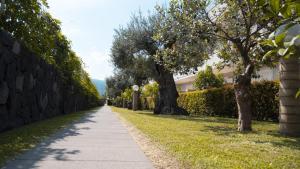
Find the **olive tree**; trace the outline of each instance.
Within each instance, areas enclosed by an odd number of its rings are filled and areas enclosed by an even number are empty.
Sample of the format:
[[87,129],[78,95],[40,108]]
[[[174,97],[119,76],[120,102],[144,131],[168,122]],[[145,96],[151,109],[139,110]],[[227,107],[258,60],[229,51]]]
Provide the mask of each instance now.
[[[118,29],[114,38],[113,48],[112,46],[111,53],[112,61],[117,68],[125,70],[132,70],[138,73],[147,74],[149,78],[155,80],[159,86],[159,92],[157,101],[154,112],[156,114],[187,114],[186,111],[181,108],[177,105],[178,92],[177,92],[173,74],[177,72],[187,65],[190,67],[196,67],[200,64],[203,57],[198,55],[193,55],[199,58],[197,63],[192,60],[188,60],[176,59],[172,61],[172,65],[168,64],[169,60],[167,58],[161,57],[160,53],[161,49],[172,48],[176,41],[168,42],[159,41],[154,38],[158,29],[163,23],[164,21],[160,14],[154,14],[144,18],[141,14],[133,17],[127,27]],[[177,35],[173,35],[173,39],[177,39]],[[169,69],[169,67],[175,68],[177,69]]]
[[[214,50],[222,60],[222,65],[234,64],[239,66],[239,72],[236,77],[234,84],[236,100],[238,107],[239,118],[238,121],[238,131],[248,131],[252,130],[251,123],[251,117],[252,109],[250,88],[251,84],[251,79],[254,74],[256,69],[260,67],[263,63],[260,56],[262,49],[258,42],[260,38],[266,37],[274,27],[277,21],[277,16],[267,18],[262,15],[260,4],[260,0],[218,0],[214,1],[204,0],[191,0],[187,1],[177,0],[172,0],[170,3],[166,13],[177,23],[175,27],[181,26],[180,35],[186,38],[181,38],[186,42],[180,44],[188,44],[196,40],[202,39],[202,42],[214,40]],[[185,59],[188,60],[191,55],[184,55]],[[163,32],[168,32],[168,29],[162,29]],[[181,52],[181,48],[178,48],[177,52]],[[183,48],[189,48],[189,45]]]

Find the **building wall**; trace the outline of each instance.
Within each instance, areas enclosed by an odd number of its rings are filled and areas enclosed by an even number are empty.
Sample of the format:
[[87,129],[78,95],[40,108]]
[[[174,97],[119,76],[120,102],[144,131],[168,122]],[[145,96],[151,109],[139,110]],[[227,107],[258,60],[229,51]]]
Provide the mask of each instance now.
[[270,81],[279,80],[279,71],[278,67],[274,68],[263,67],[263,69],[262,67],[258,73],[261,76],[258,78],[253,79],[253,81],[260,81],[265,80]]
[[[276,68],[262,67],[258,73],[260,75],[259,78],[255,78],[251,80],[255,81],[261,81],[265,80],[270,81],[279,80],[279,70],[276,66]],[[184,82],[183,83],[184,79],[181,79],[179,84],[175,82],[178,90],[180,92],[185,92],[193,90],[197,90],[196,89],[193,85],[194,81],[189,80],[191,79],[189,75],[189,79],[188,82]],[[229,73],[223,74],[223,76],[226,84],[227,83],[233,83],[234,81],[234,77],[233,72],[231,72]],[[193,75],[196,76],[198,75]]]
[[188,82],[190,83],[178,84],[176,85],[179,92],[185,92],[193,90],[195,90],[195,88],[192,82]]

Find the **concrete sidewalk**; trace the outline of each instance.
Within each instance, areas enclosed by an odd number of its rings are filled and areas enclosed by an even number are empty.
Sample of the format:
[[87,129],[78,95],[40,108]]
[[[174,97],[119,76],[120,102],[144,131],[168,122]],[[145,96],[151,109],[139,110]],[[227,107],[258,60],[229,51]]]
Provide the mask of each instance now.
[[112,113],[109,107],[105,106],[98,110],[90,113],[79,121],[71,125],[67,128],[57,133],[33,149],[16,158],[14,161],[10,161],[3,169],[28,169],[32,168],[53,169],[154,169],[151,163],[144,154],[114,113]]

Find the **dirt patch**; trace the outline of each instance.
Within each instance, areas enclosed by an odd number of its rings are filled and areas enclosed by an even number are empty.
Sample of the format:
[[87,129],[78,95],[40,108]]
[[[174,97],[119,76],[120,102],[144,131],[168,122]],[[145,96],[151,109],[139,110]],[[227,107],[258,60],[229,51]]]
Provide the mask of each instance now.
[[182,164],[174,157],[169,154],[162,146],[157,143],[153,141],[130,123],[122,117],[117,113],[114,113],[117,115],[124,125],[128,130],[130,134],[138,144],[147,157],[150,159],[153,165],[156,169],[176,169],[187,168]]

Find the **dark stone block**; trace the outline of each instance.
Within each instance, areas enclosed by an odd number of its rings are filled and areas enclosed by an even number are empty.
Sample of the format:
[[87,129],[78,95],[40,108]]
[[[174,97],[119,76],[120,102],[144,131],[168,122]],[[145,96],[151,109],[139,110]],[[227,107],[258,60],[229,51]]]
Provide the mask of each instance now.
[[0,121],[0,132],[6,130],[8,126],[8,111],[5,105],[0,105],[0,118],[1,116]]
[[2,82],[1,84],[0,82],[0,105],[2,104],[6,104],[7,102],[7,101],[9,94],[9,90],[8,86],[6,82]]
[[6,63],[5,65],[3,57],[0,56],[0,81],[3,81],[5,76],[6,68]]
[[10,33],[9,33],[5,31],[0,30],[0,40],[2,44],[8,47],[11,47],[12,46],[14,41]]
[[35,104],[32,104],[31,107],[31,116],[33,121],[37,121],[40,120],[40,113],[37,105],[35,101]]
[[20,92],[22,92],[23,91],[24,77],[23,75],[20,75],[16,77],[16,89]]
[[31,111],[30,107],[27,107],[31,105],[23,105],[26,107],[22,107],[20,112],[19,117],[21,117],[25,125],[26,124],[27,124],[31,122],[32,121],[31,116],[31,112],[29,111]]
[[15,60],[14,56],[11,55],[11,52],[10,54],[8,50],[4,50],[2,54],[2,58],[3,58],[5,64],[9,64],[14,62]]
[[16,40],[13,44],[12,48],[12,52],[17,55],[19,55],[21,51],[21,46],[19,42],[17,41]]
[[10,88],[15,88],[15,84],[16,86],[15,82],[17,73],[16,68],[16,64],[14,63],[10,63],[12,64],[8,64],[6,73],[6,77],[8,84]]

